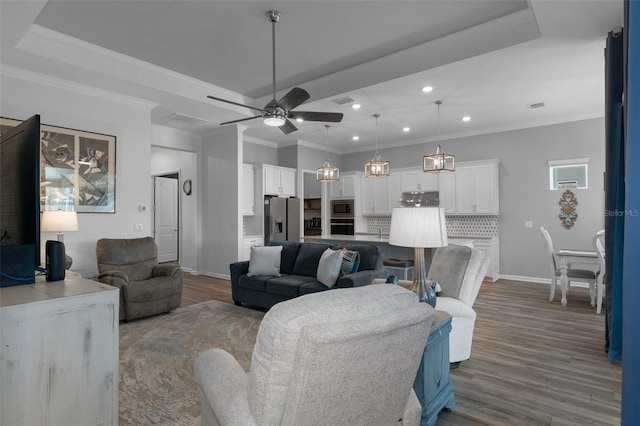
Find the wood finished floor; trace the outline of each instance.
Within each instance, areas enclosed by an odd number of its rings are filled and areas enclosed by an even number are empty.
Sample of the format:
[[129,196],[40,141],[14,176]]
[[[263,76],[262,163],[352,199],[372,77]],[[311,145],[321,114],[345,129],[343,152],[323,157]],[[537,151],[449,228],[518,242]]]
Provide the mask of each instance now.
[[[621,365],[608,363],[604,347],[604,315],[595,315],[595,308],[590,307],[588,291],[584,288],[572,288],[568,297],[568,306],[560,306],[558,290],[555,302],[548,302],[548,286],[521,282],[502,280],[496,283],[484,282],[474,306],[477,315],[471,359],[462,363],[458,369],[451,370],[457,406],[455,412],[442,411],[436,425],[554,425],[620,425]],[[232,304],[229,281],[208,277],[185,274],[182,301],[182,307],[211,299]]]

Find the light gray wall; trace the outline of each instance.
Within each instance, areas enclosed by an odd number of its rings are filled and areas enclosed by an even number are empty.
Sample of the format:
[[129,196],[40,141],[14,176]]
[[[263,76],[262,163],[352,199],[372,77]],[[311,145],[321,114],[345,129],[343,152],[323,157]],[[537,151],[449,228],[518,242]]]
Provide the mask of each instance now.
[[315,173],[308,173],[303,173],[303,182],[304,198],[315,197],[319,197],[321,194],[321,183],[316,181],[316,177]]
[[278,165],[284,167],[295,168],[299,168],[298,159],[298,146],[292,145],[294,146],[289,146],[278,149]]
[[[2,116],[24,120],[35,114],[41,114],[41,123],[116,136],[116,182],[115,213],[78,213],[78,231],[65,233],[66,252],[74,259],[72,269],[97,273],[95,250],[97,240],[104,237],[115,238],[131,238],[148,236],[151,230],[151,214],[149,209],[145,212],[139,211],[139,205],[151,206],[150,187],[150,167],[149,163],[151,130],[150,119],[150,104],[130,98],[76,85],[66,86],[46,78],[40,80],[34,75],[28,80],[2,74],[0,80],[2,91],[0,98],[0,108]],[[47,239],[56,239],[55,233],[42,233],[43,246]],[[143,232],[134,232],[134,224],[143,224]]]
[[300,145],[298,148],[298,169],[315,170],[320,167],[321,167],[327,157],[333,165],[342,169],[342,156],[338,154],[330,152],[328,154],[326,150],[317,149],[309,146]]
[[278,149],[276,148],[244,141],[243,144],[243,153],[244,163],[249,164],[263,164],[278,165]]
[[[456,162],[497,158],[501,160],[500,167],[500,257],[501,273],[512,276],[548,279],[549,273],[545,247],[538,227],[543,226],[549,230],[556,250],[562,248],[591,249],[593,234],[604,227],[604,202],[603,179],[605,150],[604,135],[604,118],[593,119],[547,126],[442,141],[443,150],[456,156]],[[568,230],[562,227],[558,218],[561,191],[549,191],[548,160],[589,157],[589,190],[573,190],[579,203],[577,207],[578,216],[575,226]],[[435,152],[435,143],[379,150],[383,158],[391,162],[391,174],[394,167],[420,167],[423,154]],[[343,155],[344,170],[361,170],[374,153],[368,152]],[[533,228],[524,228],[524,221],[533,221]]]

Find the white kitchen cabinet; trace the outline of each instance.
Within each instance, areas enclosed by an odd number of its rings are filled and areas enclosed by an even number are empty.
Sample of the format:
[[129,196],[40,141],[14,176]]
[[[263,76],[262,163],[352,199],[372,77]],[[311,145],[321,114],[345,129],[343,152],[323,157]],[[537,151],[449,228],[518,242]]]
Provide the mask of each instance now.
[[2,350],[0,361],[0,375],[2,382],[0,389],[0,425],[118,425],[119,351],[119,288],[84,279],[67,271],[64,281],[47,282],[39,276],[35,284],[0,288],[0,343]]
[[401,176],[397,174],[392,174],[384,179],[387,187],[387,194],[388,212],[391,213],[393,209],[397,207],[401,207],[400,200],[402,192],[401,185]]
[[440,206],[443,207],[446,214],[454,214],[456,210],[456,177],[454,172],[438,172],[438,187],[440,202]]
[[498,161],[492,161],[490,162],[480,162],[468,163],[456,167],[455,176],[455,188],[456,214],[474,214],[497,215],[499,211]]
[[361,199],[362,205],[362,215],[386,215],[390,214],[387,191],[387,185],[386,178],[370,178],[362,177],[362,195]]
[[296,197],[296,169],[282,167],[264,164],[266,165],[262,165],[263,181],[263,195],[269,195],[291,197]]
[[242,206],[243,216],[251,216],[255,215],[255,184],[254,180],[255,176],[253,165],[249,164],[243,164],[243,183]]
[[416,170],[399,173],[401,181],[401,188],[402,192],[417,191],[438,191],[438,173],[429,173],[425,172],[421,169]]
[[264,237],[260,236],[245,236],[243,239],[243,255],[241,260],[247,261],[251,260],[250,259],[251,246],[264,246]]
[[356,183],[359,179],[359,176],[355,174],[348,174],[344,173],[346,174],[341,174],[340,179],[336,182],[330,183],[329,187],[330,197],[334,198],[355,197],[355,187]]
[[499,237],[492,237],[490,238],[478,238],[474,239],[474,247],[484,252],[486,257],[487,255],[490,261],[488,269],[484,278],[492,282],[496,282],[500,278],[499,274],[500,268],[500,260]]

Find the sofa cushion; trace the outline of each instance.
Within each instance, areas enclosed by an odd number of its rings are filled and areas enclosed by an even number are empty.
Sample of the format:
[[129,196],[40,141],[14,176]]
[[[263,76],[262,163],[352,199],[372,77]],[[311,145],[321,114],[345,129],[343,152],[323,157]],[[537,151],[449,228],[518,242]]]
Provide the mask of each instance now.
[[266,284],[267,280],[274,278],[273,276],[257,276],[249,277],[246,275],[241,275],[238,280],[238,287],[247,289],[251,290],[264,292],[266,288]]
[[330,288],[336,283],[341,271],[343,254],[342,250],[334,250],[327,248],[321,256],[318,266],[316,276],[318,281]]
[[328,290],[326,286],[320,282],[318,281],[311,281],[301,285],[299,288],[299,295],[301,295],[324,291]]
[[265,247],[253,246],[250,249],[250,260],[248,272],[247,274],[249,277],[259,275],[263,275],[280,276],[280,268],[281,254],[283,247],[281,246],[269,246]]
[[297,297],[299,294],[299,287],[307,282],[313,282],[317,280],[313,277],[294,275],[288,275],[270,279],[266,281],[265,288],[268,293],[291,297]]
[[316,276],[318,265],[323,252],[332,246],[331,244],[313,243],[301,244],[293,271],[293,275],[301,275],[313,277],[315,278]]
[[353,251],[359,251],[360,263],[358,267],[358,271],[367,270],[374,270],[378,268],[379,260],[381,256],[380,250],[377,246],[373,245],[351,245],[347,245],[335,246],[338,247]]
[[268,246],[282,246],[283,248],[281,254],[280,272],[283,274],[293,274],[294,266],[300,249],[301,243],[289,241],[271,241]]

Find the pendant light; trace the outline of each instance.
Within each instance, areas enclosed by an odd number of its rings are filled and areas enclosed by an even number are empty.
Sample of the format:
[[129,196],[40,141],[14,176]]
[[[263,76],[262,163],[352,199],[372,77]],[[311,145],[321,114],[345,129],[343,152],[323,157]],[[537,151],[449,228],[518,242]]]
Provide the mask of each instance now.
[[374,114],[373,116],[376,120],[376,149],[375,153],[373,157],[369,162],[365,163],[365,177],[370,178],[383,178],[389,176],[390,172],[390,165],[389,161],[383,160],[378,151],[378,119],[380,116],[380,114]]
[[330,162],[329,157],[329,149],[328,137],[329,129],[330,125],[325,125],[326,131],[326,135],[327,157],[322,167],[318,168],[316,171],[316,182],[335,182],[339,180],[340,171],[338,167],[333,166]]
[[423,172],[433,172],[435,173],[445,171],[455,171],[455,157],[452,155],[443,153],[441,150],[440,141],[440,105],[444,102],[441,100],[436,100],[434,103],[436,104],[438,109],[437,134],[438,144],[436,152],[432,154],[423,156]]

